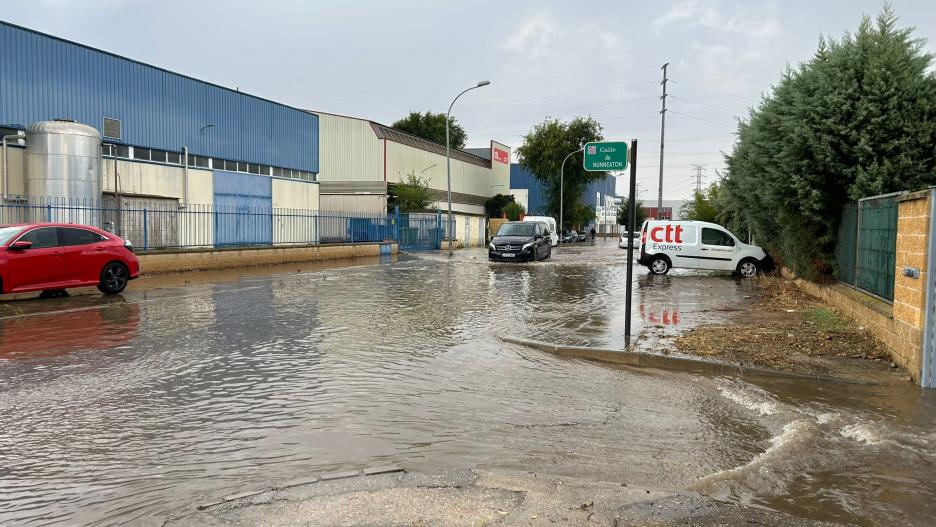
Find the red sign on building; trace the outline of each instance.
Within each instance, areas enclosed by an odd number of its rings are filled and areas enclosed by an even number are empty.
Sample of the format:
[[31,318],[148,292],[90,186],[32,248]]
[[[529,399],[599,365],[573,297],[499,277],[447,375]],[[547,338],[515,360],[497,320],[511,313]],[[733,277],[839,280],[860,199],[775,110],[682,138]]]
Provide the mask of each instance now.
[[505,163],[509,163],[509,157],[508,153],[504,150],[499,149],[494,147],[493,152],[493,159],[498,162]]

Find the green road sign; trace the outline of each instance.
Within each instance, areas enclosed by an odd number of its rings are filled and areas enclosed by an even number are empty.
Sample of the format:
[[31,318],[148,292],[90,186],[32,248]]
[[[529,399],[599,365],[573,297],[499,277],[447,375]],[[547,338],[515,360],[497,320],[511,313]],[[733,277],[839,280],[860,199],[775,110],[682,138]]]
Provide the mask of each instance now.
[[586,171],[620,171],[626,169],[628,165],[628,146],[626,142],[590,142],[585,145],[584,150],[584,158],[583,163]]

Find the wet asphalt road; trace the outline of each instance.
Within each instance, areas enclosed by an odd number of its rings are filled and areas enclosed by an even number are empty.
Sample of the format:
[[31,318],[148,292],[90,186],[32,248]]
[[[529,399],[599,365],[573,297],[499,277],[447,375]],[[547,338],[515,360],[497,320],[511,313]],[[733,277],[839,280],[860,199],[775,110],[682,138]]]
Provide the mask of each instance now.
[[[315,473],[393,463],[415,470],[508,469],[631,483],[664,490],[689,488],[741,503],[760,505],[812,518],[872,525],[927,524],[936,512],[936,399],[911,386],[832,386],[794,379],[717,377],[667,371],[619,369],[557,358],[499,341],[500,334],[573,345],[624,346],[624,250],[600,244],[559,250],[551,261],[529,264],[490,264],[480,250],[459,251],[453,259],[435,254],[348,266],[291,268],[146,279],[132,285],[124,296],[107,300],[95,294],[45,301],[5,302],[0,336],[0,523],[35,525],[157,524],[189,514],[197,503]],[[636,270],[635,329],[653,326],[667,332],[723,318],[727,310],[746,309],[752,291],[750,283],[723,275],[685,272],[658,278]]]

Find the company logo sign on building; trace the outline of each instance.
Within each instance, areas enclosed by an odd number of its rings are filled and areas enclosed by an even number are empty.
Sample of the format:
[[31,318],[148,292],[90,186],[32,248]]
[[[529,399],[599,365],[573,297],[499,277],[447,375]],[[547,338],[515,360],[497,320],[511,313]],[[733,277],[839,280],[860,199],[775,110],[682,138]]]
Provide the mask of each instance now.
[[504,150],[496,148],[493,151],[493,160],[502,163],[509,163],[509,157],[508,153]]

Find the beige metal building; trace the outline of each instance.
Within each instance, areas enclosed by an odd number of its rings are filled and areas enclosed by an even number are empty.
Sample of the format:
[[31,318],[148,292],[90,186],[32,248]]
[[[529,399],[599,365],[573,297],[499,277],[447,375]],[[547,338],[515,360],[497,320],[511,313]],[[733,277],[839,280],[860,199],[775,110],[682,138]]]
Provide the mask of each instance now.
[[[434,193],[436,208],[447,211],[447,188],[445,146],[391,128],[373,121],[319,112],[314,112],[319,118],[320,169],[319,174],[321,211],[376,213],[386,212],[388,186],[404,181],[410,173],[425,179]],[[509,187],[511,148],[491,140],[489,148],[451,151],[452,203],[455,224],[454,239],[469,246],[484,245],[486,225],[484,202],[494,194],[507,192]]]

